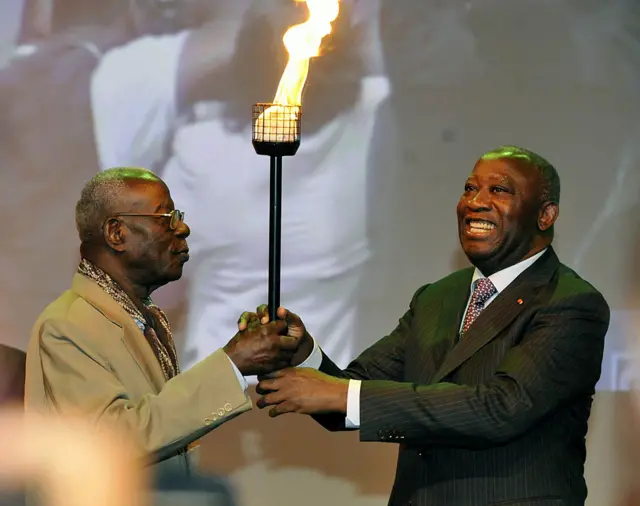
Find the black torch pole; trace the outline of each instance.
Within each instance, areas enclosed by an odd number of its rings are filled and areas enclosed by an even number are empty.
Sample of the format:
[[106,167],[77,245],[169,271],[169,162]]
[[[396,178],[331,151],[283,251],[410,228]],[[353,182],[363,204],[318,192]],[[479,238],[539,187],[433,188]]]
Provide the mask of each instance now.
[[274,322],[277,318],[277,311],[280,306],[281,276],[281,218],[283,163],[283,156],[295,156],[300,144],[301,107],[289,105],[262,103],[253,104],[252,116],[253,120],[252,131],[252,143],[258,155],[265,155],[270,157],[270,198],[269,221],[269,259],[268,296],[269,318]]
[[282,156],[270,156],[270,211],[269,234],[269,268],[268,291],[268,304],[270,321],[275,321],[277,318],[277,310],[280,305],[281,250],[281,213],[282,191]]

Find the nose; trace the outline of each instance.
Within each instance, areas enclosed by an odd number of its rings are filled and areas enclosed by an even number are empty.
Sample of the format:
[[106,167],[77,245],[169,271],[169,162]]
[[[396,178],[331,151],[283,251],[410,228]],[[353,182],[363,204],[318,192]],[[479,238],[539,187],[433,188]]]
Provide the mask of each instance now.
[[486,190],[481,189],[468,198],[466,204],[468,209],[474,212],[486,211],[490,210],[490,193]]
[[190,229],[188,225],[187,225],[185,221],[182,221],[179,225],[175,231],[175,234],[177,237],[186,239],[190,234]]

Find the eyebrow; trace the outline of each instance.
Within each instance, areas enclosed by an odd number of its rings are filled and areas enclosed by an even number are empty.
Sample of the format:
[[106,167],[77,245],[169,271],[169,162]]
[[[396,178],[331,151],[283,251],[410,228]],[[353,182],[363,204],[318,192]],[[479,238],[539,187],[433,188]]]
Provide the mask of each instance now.
[[512,184],[514,183],[514,180],[510,177],[507,175],[502,175],[494,178],[493,176],[491,179],[505,183]]
[[[487,180],[492,183],[499,182],[513,184],[514,182],[513,178],[512,178],[507,175],[491,175],[486,177],[486,181]],[[474,175],[467,177],[466,182],[468,182],[473,181],[471,180],[477,181],[477,177]]]

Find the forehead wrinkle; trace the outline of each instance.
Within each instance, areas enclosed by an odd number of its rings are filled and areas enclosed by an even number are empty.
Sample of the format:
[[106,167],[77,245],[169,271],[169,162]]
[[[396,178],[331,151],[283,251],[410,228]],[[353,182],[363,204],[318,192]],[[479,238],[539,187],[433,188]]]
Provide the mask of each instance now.
[[166,197],[158,204],[156,203],[160,196],[159,192],[164,188],[156,181],[148,181],[135,180],[127,182],[127,190],[123,193],[118,206],[120,208],[118,212],[144,212],[155,213],[164,206],[166,206]]
[[[483,176],[482,179],[488,180],[492,182],[497,181],[502,183],[513,184],[515,180],[508,174],[500,174],[493,173]],[[472,173],[466,180],[469,181],[473,179],[479,179],[478,173]]]
[[[495,174],[498,176],[505,176],[509,178],[514,182],[516,178],[518,179],[529,180],[532,174],[537,174],[538,170],[533,166],[525,161],[517,159],[499,158],[492,160],[487,160],[481,159],[481,162],[494,164],[495,170],[501,170],[505,172],[501,174]],[[474,171],[476,171],[478,166],[475,166]]]

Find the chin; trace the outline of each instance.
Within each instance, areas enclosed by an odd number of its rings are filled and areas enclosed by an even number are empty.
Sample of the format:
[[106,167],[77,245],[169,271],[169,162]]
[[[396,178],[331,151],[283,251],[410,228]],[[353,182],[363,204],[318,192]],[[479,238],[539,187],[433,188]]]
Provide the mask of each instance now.
[[170,282],[180,280],[183,274],[183,269],[181,266],[180,269],[175,272],[171,273],[171,277]]
[[497,248],[495,244],[485,240],[473,240],[465,237],[460,240],[461,246],[465,254],[470,258],[488,258],[495,254]]
[[471,263],[475,266],[480,265],[492,260],[495,255],[495,248],[491,247],[486,244],[463,244],[462,247],[465,254]]
[[182,278],[183,272],[182,267],[177,268],[173,267],[175,268],[168,270],[164,273],[162,285],[165,285],[172,282],[177,281]]

